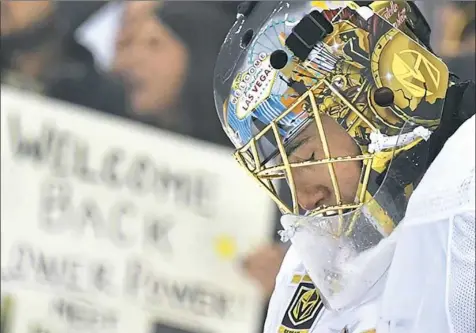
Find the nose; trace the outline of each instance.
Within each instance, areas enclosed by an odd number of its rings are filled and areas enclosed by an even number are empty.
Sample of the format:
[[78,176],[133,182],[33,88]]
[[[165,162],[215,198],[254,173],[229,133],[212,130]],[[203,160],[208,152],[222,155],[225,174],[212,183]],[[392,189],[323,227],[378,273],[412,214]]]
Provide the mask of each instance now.
[[297,193],[297,200],[300,207],[305,210],[309,211],[315,209],[324,203],[330,196],[330,191],[326,187],[322,186],[319,186],[312,188],[301,191]]

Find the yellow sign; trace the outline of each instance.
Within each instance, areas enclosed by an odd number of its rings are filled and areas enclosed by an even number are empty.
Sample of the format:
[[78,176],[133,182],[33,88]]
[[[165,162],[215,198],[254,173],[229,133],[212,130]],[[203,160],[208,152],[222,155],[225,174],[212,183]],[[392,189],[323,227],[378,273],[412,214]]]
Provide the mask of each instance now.
[[6,295],[2,296],[1,300],[0,329],[0,333],[12,333],[11,327],[11,323],[13,315],[14,300],[13,300],[12,296]]

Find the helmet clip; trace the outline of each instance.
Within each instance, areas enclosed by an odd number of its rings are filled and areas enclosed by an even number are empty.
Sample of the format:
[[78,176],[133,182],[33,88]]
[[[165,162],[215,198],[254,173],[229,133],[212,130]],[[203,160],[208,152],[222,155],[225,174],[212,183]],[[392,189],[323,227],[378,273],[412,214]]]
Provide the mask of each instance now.
[[333,25],[318,11],[316,10],[304,16],[298,24],[292,29],[292,33],[286,38],[285,44],[294,54],[298,58],[302,61],[306,60],[312,49],[319,41],[321,41],[329,34],[333,31]]

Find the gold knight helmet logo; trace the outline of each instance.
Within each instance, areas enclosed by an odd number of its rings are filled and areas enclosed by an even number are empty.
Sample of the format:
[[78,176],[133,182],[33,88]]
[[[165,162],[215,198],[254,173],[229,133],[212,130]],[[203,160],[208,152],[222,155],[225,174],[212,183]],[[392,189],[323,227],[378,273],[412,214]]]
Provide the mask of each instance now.
[[300,297],[296,298],[295,304],[291,311],[291,318],[295,325],[299,325],[313,317],[315,311],[317,310],[319,301],[319,296],[316,288],[308,289],[305,287],[301,287]]
[[278,333],[309,333],[312,327],[324,307],[317,288],[314,285],[308,275],[298,275],[293,276],[292,284],[297,284],[295,291],[291,299],[284,315]]
[[404,34],[395,29],[391,29],[379,39],[372,54],[372,60],[371,65],[373,74],[377,87],[389,87],[395,94],[395,105],[401,110],[408,108],[411,111],[415,111],[419,106],[422,101],[433,104],[445,97],[449,79],[449,73],[445,64],[434,55]]
[[[393,73],[400,84],[413,94],[413,96],[421,98],[425,96],[431,96],[440,84],[441,75],[437,68],[420,53],[413,50],[402,50],[394,56],[392,64]],[[410,58],[413,64],[409,63],[408,58]],[[422,74],[425,73],[426,77]]]

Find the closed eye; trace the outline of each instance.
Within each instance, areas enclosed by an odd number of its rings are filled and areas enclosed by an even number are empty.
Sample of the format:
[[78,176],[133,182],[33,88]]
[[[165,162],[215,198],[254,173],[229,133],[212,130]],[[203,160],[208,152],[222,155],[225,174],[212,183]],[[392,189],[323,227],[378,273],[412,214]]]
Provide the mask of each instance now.
[[294,142],[289,143],[285,148],[285,151],[288,157],[290,157],[294,154],[296,150],[302,146],[308,141],[312,138],[310,137],[306,137],[299,140],[297,140]]
[[289,159],[290,163],[299,163],[313,161],[315,160],[315,153],[312,153],[310,157],[308,158],[299,158],[301,157],[294,156],[291,158]]

